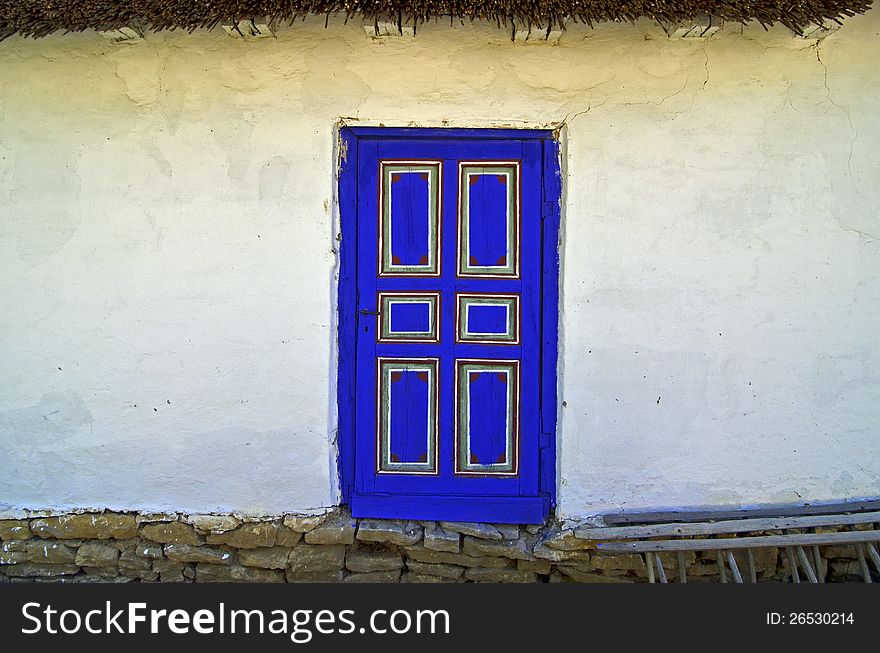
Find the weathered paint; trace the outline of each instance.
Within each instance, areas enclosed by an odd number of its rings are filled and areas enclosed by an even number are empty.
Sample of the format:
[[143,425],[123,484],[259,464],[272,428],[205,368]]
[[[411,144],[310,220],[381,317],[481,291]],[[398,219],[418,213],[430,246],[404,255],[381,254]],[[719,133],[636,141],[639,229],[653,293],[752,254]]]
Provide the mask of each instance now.
[[110,508],[201,512],[231,510],[254,514],[307,511],[336,502],[335,315],[338,222],[335,183],[338,120],[374,125],[552,127],[565,124],[560,347],[559,510],[568,517],[610,510],[840,499],[880,495],[878,303],[880,172],[880,14],[875,9],[821,42],[797,40],[785,28],[726,28],[708,40],[667,40],[654,24],[571,27],[557,45],[512,45],[506,33],[488,26],[425,25],[415,39],[368,40],[359,26],[313,19],[255,42],[228,40],[222,32],[150,35],[139,43],[110,44],[93,34],[7,40],[0,45],[0,500],[12,508]]

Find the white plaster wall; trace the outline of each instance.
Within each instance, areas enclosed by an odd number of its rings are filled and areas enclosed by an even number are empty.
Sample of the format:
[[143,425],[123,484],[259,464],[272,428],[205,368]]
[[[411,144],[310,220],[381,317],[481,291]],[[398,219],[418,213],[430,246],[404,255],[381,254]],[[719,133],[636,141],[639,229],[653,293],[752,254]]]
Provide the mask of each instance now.
[[880,155],[880,13],[873,11],[822,42],[796,40],[786,29],[728,28],[709,40],[669,41],[652,23],[569,29],[558,46],[511,44],[505,32],[486,26],[425,25],[415,39],[368,40],[359,26],[311,20],[255,42],[233,41],[221,32],[149,35],[142,43],[111,45],[92,33],[0,42],[0,507],[226,511],[260,514],[316,510],[336,502],[334,378],[335,281],[334,128],[340,118],[385,125],[566,125],[559,487],[560,512],[570,517],[624,509],[832,500],[880,496],[880,247]]

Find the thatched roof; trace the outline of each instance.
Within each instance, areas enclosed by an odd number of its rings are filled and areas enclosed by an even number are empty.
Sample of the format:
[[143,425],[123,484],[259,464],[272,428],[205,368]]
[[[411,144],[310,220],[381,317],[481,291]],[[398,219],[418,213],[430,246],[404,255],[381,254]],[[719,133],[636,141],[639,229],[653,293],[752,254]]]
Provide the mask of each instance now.
[[608,21],[630,21],[644,17],[672,24],[704,14],[711,14],[729,21],[743,22],[754,20],[766,25],[781,23],[798,32],[808,24],[831,20],[839,22],[845,17],[866,12],[873,0],[336,0],[0,0],[0,39],[16,34],[38,37],[57,31],[79,31],[91,28],[106,30],[135,24],[156,30],[180,28],[190,30],[255,17],[292,21],[311,15],[342,15],[350,17],[362,16],[368,19],[396,19],[413,20],[417,23],[440,17],[466,20],[483,19],[507,25],[512,20],[519,24],[538,24],[559,23],[568,18],[590,24]]

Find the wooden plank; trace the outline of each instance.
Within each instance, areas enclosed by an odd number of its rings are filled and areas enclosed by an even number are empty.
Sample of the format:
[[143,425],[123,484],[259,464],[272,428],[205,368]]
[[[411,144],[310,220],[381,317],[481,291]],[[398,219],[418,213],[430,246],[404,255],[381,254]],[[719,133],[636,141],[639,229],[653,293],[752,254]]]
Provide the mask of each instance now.
[[819,583],[825,583],[825,575],[823,572],[823,567],[821,555],[818,545],[812,545],[812,549],[814,560],[816,567],[817,578]]
[[791,577],[793,583],[800,583],[800,579],[795,558],[792,547],[786,547],[786,553],[789,565],[789,569]]
[[645,562],[647,570],[648,578],[649,583],[655,583],[655,576],[653,567],[654,563],[654,554],[651,552],[645,552]]
[[870,511],[880,511],[880,499],[874,500],[818,505],[808,505],[788,504],[750,509],[718,510],[710,511],[676,511],[608,514],[603,516],[604,521],[610,525],[654,524],[668,522],[692,522],[746,518],[821,515]]
[[465,139],[508,140],[537,139],[549,138],[553,136],[553,131],[548,129],[505,129],[483,128],[414,128],[354,126],[350,126],[346,128],[356,136],[363,138],[399,139],[416,138],[435,138],[460,140]]
[[678,568],[679,578],[679,582],[683,583],[687,583],[686,565],[684,556],[683,552],[678,552],[676,553]]
[[871,584],[872,582],[869,569],[865,558],[864,549],[862,543],[855,544],[857,553],[859,565],[863,578],[864,582]]
[[353,491],[355,468],[354,450],[356,383],[355,373],[357,324],[356,312],[357,308],[357,227],[358,193],[357,138],[347,129],[342,129],[339,134],[338,149],[338,184],[340,220],[339,269],[337,312],[338,371],[336,400],[338,414],[337,443],[339,475],[343,501],[349,503]]
[[752,549],[746,549],[747,557],[747,562],[748,572],[749,578],[751,583],[757,583],[757,573],[755,561],[754,556]]
[[728,550],[725,552],[728,564],[734,577],[735,582],[739,584],[743,584],[743,578],[740,572],[732,551]]
[[557,476],[557,409],[558,405],[556,377],[557,373],[559,333],[559,289],[560,255],[559,236],[561,217],[562,178],[559,141],[555,138],[549,138],[543,142],[543,155],[542,240],[542,267],[541,308],[543,317],[541,339],[541,382],[540,405],[541,436],[540,453],[540,484],[541,492],[549,495],[551,509],[556,506]]
[[803,547],[799,546],[795,548],[797,555],[810,583],[818,583],[817,575],[814,571],[810,562],[807,557]]
[[636,538],[703,535],[768,530],[782,530],[792,528],[807,528],[819,526],[837,526],[870,523],[880,520],[880,512],[819,516],[785,517],[718,521],[714,522],[686,524],[664,524],[640,526],[612,527],[581,527],[574,532],[577,539],[602,540],[636,539]]
[[667,584],[668,580],[665,573],[665,569],[663,567],[662,561],[659,555],[655,555],[654,557],[657,573],[659,579],[661,584]]
[[761,547],[855,543],[880,541],[880,530],[817,534],[796,534],[715,539],[665,540],[629,542],[604,542],[597,545],[598,550],[605,552],[636,553],[668,551],[703,551],[729,549],[743,549]]
[[366,517],[394,519],[395,515],[406,514],[417,520],[446,521],[490,521],[500,523],[523,524],[538,524],[543,523],[549,507],[549,500],[545,497],[499,496],[494,497],[458,495],[419,495],[403,494],[391,495],[379,494],[369,495],[356,492],[351,497],[351,509],[354,517]]
[[716,554],[717,565],[719,570],[720,580],[721,583],[727,583],[727,577],[726,570],[723,559],[723,553],[720,549]]
[[880,572],[880,555],[874,547],[872,543],[867,543],[866,545],[871,559],[874,564],[879,574]]

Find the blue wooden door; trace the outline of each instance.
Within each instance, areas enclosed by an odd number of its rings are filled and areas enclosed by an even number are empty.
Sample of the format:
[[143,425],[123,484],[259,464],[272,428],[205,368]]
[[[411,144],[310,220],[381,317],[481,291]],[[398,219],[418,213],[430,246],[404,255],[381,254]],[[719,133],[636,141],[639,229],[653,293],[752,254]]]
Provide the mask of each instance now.
[[534,138],[481,138],[478,131],[466,137],[445,137],[435,129],[421,137],[416,129],[356,138],[357,182],[356,315],[354,422],[354,484],[350,499],[354,516],[396,518],[535,523],[545,519],[550,501],[541,486],[542,228],[544,141]]

